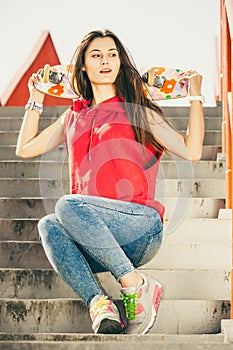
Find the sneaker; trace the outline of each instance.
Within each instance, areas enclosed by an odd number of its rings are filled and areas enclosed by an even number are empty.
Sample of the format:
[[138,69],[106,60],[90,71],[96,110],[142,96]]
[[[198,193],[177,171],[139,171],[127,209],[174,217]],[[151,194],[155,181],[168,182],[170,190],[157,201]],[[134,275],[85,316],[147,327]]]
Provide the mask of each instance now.
[[162,288],[160,283],[150,277],[140,273],[144,280],[144,284],[142,286],[138,287],[122,288],[122,293],[123,303],[126,311],[126,315],[128,320],[127,331],[128,334],[146,334],[152,326],[155,321],[157,314],[162,293]]
[[114,303],[110,300],[109,300],[107,296],[96,295],[91,301],[90,310],[90,314],[92,321],[92,328],[96,335],[97,333],[108,334],[114,334],[125,333],[125,327],[120,317],[119,311]]

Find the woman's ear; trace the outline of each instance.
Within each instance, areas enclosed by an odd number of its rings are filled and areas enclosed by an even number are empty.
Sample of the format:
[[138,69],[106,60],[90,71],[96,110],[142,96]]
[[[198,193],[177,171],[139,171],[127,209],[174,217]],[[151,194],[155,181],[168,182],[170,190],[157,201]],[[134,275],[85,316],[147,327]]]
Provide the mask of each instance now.
[[85,67],[83,65],[82,70],[85,71]]

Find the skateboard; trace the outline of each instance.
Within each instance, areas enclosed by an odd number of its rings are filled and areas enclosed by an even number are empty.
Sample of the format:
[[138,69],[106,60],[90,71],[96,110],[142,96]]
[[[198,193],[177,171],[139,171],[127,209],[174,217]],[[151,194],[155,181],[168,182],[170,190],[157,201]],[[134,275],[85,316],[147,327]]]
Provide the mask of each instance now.
[[46,94],[57,97],[71,99],[77,99],[81,96],[75,93],[72,89],[70,83],[70,79],[73,72],[74,66],[72,65],[59,65],[51,66],[48,64],[46,64],[39,74],[39,81],[34,85],[38,90]]
[[[153,67],[140,70],[141,77],[145,84],[145,95],[153,100],[164,100],[180,98],[187,96],[188,88],[188,82],[187,80],[179,82],[181,71],[180,69],[169,68],[165,67]],[[52,96],[71,99],[77,99],[81,97],[72,90],[70,83],[70,78],[74,69],[74,65],[59,65],[51,66],[47,63],[39,74],[39,81],[34,85],[38,90]]]
[[154,67],[150,68],[144,69],[141,72],[142,79],[145,84],[145,93],[153,100],[164,100],[175,99],[179,98],[186,97],[188,93],[188,80],[180,80],[182,71],[179,69],[170,68],[166,67]]

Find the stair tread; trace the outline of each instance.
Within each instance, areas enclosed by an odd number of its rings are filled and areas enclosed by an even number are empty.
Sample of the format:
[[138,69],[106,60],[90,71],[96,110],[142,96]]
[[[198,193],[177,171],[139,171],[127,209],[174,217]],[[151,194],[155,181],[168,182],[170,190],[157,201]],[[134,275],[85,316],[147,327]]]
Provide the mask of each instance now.
[[[163,300],[226,300],[230,299],[230,293],[231,285],[230,280],[231,268],[201,269],[189,269],[184,267],[179,269],[175,268],[165,269],[160,269],[155,266],[153,270],[140,267],[140,271],[158,280],[164,286]],[[0,275],[2,283],[0,286],[0,294],[2,299],[8,298],[19,299],[57,299],[78,298],[76,294],[71,290],[52,268],[44,268],[40,269],[37,267],[32,269],[26,268],[0,268]],[[107,294],[116,299],[120,296],[120,286],[116,282],[109,272],[97,273],[98,280],[105,290]],[[188,285],[185,281],[189,281]]]
[[[59,299],[31,300],[0,299],[0,305],[5,316],[4,321],[0,319],[0,323],[2,332],[8,332],[10,329],[17,333],[25,333],[26,328],[28,333],[33,333],[37,332],[48,333],[72,332],[79,333],[92,333],[89,313],[82,301],[72,298],[64,300]],[[177,333],[177,329],[181,333],[190,333],[191,328],[193,333],[219,333],[221,328],[219,318],[230,318],[230,304],[229,300],[162,300],[156,322],[151,329],[150,333]],[[116,301],[122,313],[122,301]],[[46,317],[49,311],[50,318]],[[189,317],[192,313],[192,318]]]
[[173,343],[176,342],[206,342],[211,342],[211,343],[223,341],[223,334],[203,334],[197,335],[195,334],[191,335],[179,334],[181,335],[173,334],[175,335],[163,334],[156,334],[136,335],[132,335],[128,334],[123,336],[116,334],[115,335],[109,334],[104,334],[76,333],[23,333],[8,333],[0,332],[0,340],[39,340],[56,341],[60,340],[65,341],[91,341],[106,342],[113,341],[122,342],[126,341],[128,342],[133,341],[137,341],[141,343],[158,342],[163,342],[168,341]]
[[[116,342],[110,342],[88,341],[84,343],[76,340],[74,341],[39,341],[41,340],[33,341],[26,341],[28,340],[20,341],[7,341],[0,342],[0,347],[2,343],[4,346],[3,350],[17,350],[21,349],[26,350],[47,350],[48,348],[51,350],[77,350],[81,343],[82,350],[109,350],[111,346],[111,350],[126,350],[137,350],[141,349],[142,343],[137,341],[128,341],[126,338],[125,342],[120,343]],[[154,350],[157,344],[160,350],[184,350],[188,345],[188,350],[197,350],[197,348],[203,350],[209,350],[211,345],[211,350],[228,350],[232,349],[232,344],[224,344],[219,341],[219,342],[202,343],[202,341],[193,343],[192,341],[183,343],[182,341],[175,343],[171,339],[171,342],[166,341],[156,342],[152,341],[146,343],[146,350]]]

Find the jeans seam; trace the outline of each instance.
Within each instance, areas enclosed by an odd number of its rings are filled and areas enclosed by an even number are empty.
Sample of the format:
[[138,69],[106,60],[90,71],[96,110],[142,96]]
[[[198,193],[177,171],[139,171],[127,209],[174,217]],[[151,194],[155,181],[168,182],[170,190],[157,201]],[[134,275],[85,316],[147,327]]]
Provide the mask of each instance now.
[[[88,248],[87,247],[80,244],[85,251],[95,260],[100,264],[103,265],[104,268],[108,271],[112,273],[117,280],[119,280],[120,277],[119,277],[111,271],[107,265],[101,260],[103,259],[98,258],[92,254]],[[134,270],[135,268],[133,266],[132,262],[129,260],[130,261],[132,265],[132,270],[131,267],[126,269],[128,271],[129,269],[129,272]],[[120,276],[123,275],[124,275],[128,272],[124,273],[126,272],[122,273],[121,272]],[[123,266],[126,264],[122,264]],[[127,256],[126,257],[128,260]],[[121,247],[120,248],[121,250]]]
[[[85,245],[76,240],[73,236],[72,239],[78,243],[93,259],[102,265],[105,269],[109,271],[118,279],[118,276],[114,274],[114,270],[112,269],[116,270],[115,266],[111,266],[111,269],[107,266],[105,262],[100,255],[99,253],[97,257],[86,245]],[[129,265],[129,262],[133,267],[133,265],[130,259],[128,258],[123,250],[117,241],[113,235],[113,238],[117,244],[119,249],[121,249],[122,251],[122,252],[127,260],[128,264],[126,265]],[[92,210],[93,210],[95,215],[99,214],[95,211],[95,204],[94,206],[84,200],[82,201]],[[108,226],[103,217],[101,217],[107,228],[111,231]],[[67,204],[71,207],[73,205],[70,203]],[[126,260],[124,264],[125,266],[126,264]],[[97,206],[100,207],[101,209],[101,206]],[[112,268],[113,267],[113,269]]]
[[[144,256],[145,258],[145,253],[147,250],[150,243],[152,239],[152,237],[162,234],[160,233],[163,232],[163,227],[160,231],[152,235],[148,236],[147,237],[147,243],[145,249],[142,253],[139,259],[138,259],[136,264],[140,264],[140,261],[143,260]],[[161,246],[161,243],[160,244]]]
[[[130,212],[122,211],[116,208],[113,209],[109,207],[105,206],[103,206],[87,202],[82,196],[82,200],[83,204],[88,205],[92,207],[98,207],[96,208],[106,209],[111,211],[116,212],[123,214],[135,216],[140,216],[150,219],[148,218],[154,217],[154,214],[150,214],[136,213],[137,214]],[[67,196],[69,197],[65,200],[76,202],[75,198],[70,198],[70,195]],[[160,219],[160,216],[156,209],[150,207],[158,216]],[[123,202],[126,203],[133,203],[135,202]],[[134,203],[137,205],[141,205],[139,203]],[[148,208],[147,206],[141,206]]]
[[[139,262],[145,258],[145,253],[149,247],[150,236],[159,235],[163,228],[161,217],[157,211],[151,207],[148,211],[146,206],[131,202],[116,201],[116,204],[113,202],[104,201],[104,198],[98,201],[98,198],[92,200],[85,196],[65,195],[61,203],[55,208],[55,212],[65,230],[70,238],[74,241],[79,244],[82,249],[94,260],[101,265],[108,271],[118,280],[123,276],[129,272],[134,271],[137,265],[135,261]],[[146,244],[141,247],[144,251],[140,254],[141,249],[138,245],[138,254],[135,254],[135,259],[131,260],[124,251],[116,237],[116,230],[112,234],[114,239],[118,244],[117,246],[124,252],[123,256],[120,251],[114,250],[115,243],[110,239],[108,246],[110,247],[109,251],[109,255],[101,251],[100,247],[96,247],[96,239],[99,239],[97,234],[95,240],[90,240],[90,246],[88,246],[89,238],[87,234],[90,225],[94,231],[97,224],[96,219],[99,223],[99,229],[104,225],[111,233],[111,228],[115,228],[111,223],[112,213],[115,213],[117,223],[121,224],[120,217],[124,223],[128,218],[132,223],[137,222],[144,226],[139,226],[140,229],[139,234],[143,231],[143,235],[146,234]],[[87,225],[81,234],[75,234],[72,230],[76,230],[76,225],[71,231],[70,221],[75,224],[80,209],[86,224]],[[148,251],[149,258],[154,254],[152,249],[152,254]],[[131,235],[129,230],[129,237],[134,237],[133,233]],[[139,213],[135,213],[133,204],[138,212]],[[99,222],[98,217],[101,217],[101,222]],[[89,265],[91,272],[88,273],[94,273]],[[82,245],[82,237],[85,238]],[[132,227],[130,225],[130,230],[134,229]],[[139,254],[140,258],[136,259]],[[91,244],[95,244],[92,248]],[[124,236],[121,233],[121,238]],[[111,245],[113,248],[111,251]]]
[[[83,258],[83,261],[89,273],[89,278],[92,278],[92,281],[95,285],[95,287],[103,292],[100,287],[96,280],[95,279],[94,275],[86,259],[80,251],[76,245],[75,244],[75,248],[79,251]],[[63,228],[68,239],[74,244],[74,243],[72,239],[66,231],[62,224],[59,222]],[[51,218],[48,222],[48,226],[50,226],[50,228],[54,228],[54,223]],[[46,249],[43,244],[43,241],[40,234],[41,242],[41,243],[46,253]],[[57,273],[62,277],[62,276],[58,271]],[[49,245],[46,242],[45,246]],[[78,294],[73,288],[72,288],[75,292],[76,293]],[[56,223],[55,224],[56,226]]]

